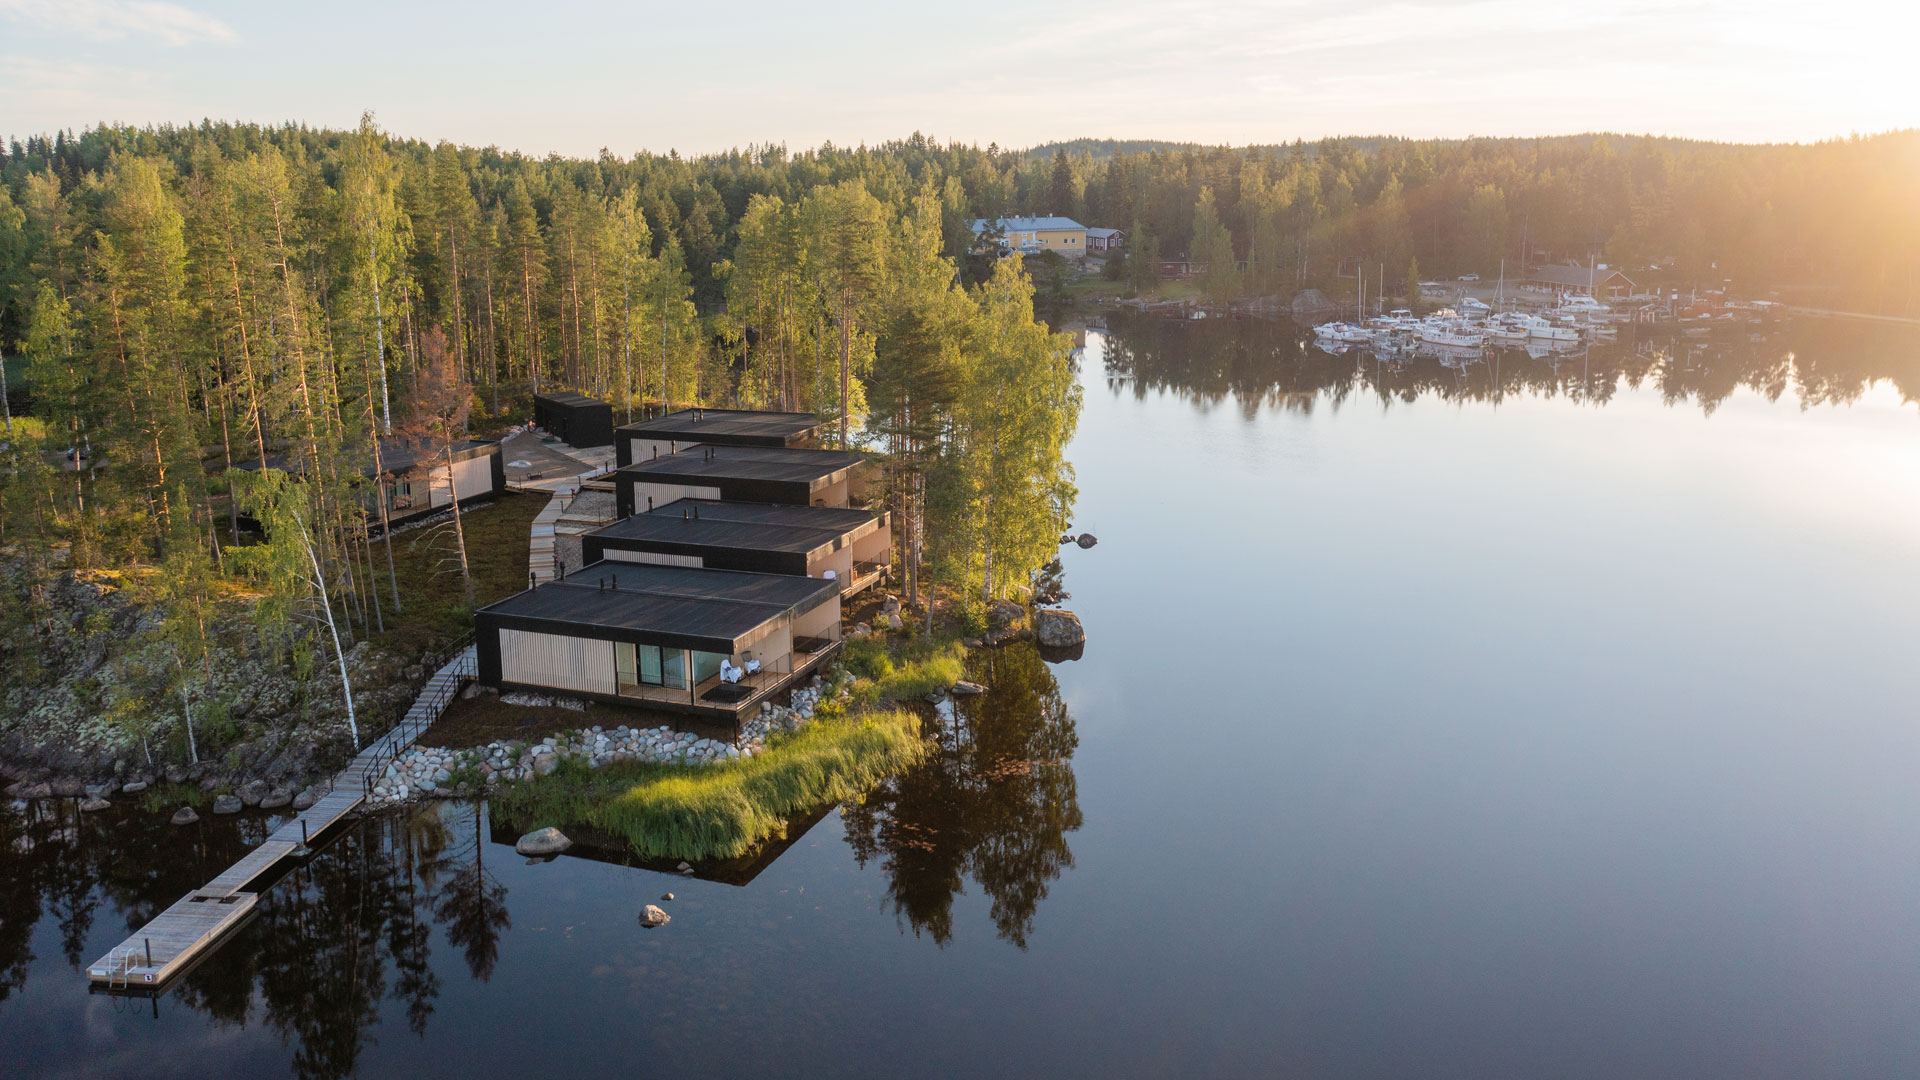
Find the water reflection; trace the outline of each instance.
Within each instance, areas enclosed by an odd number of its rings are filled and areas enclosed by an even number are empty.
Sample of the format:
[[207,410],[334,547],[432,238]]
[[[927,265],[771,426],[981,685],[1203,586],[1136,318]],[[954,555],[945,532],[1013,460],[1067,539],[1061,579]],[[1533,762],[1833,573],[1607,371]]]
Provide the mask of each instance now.
[[[154,1007],[160,1023],[121,1030],[119,1038],[165,1040],[180,1036],[174,1014],[193,1013],[223,1038],[260,1028],[283,1048],[290,1072],[304,1078],[343,1077],[358,1072],[383,1023],[425,1041],[451,981],[489,982],[501,961],[502,941],[514,926],[496,833],[484,803],[445,802],[360,821],[262,893],[254,918],[165,990]],[[886,877],[885,893],[897,915],[944,946],[952,937],[954,900],[971,878],[987,894],[998,936],[1024,949],[1049,886],[1073,863],[1065,835],[1082,824],[1070,762],[1078,740],[1052,673],[1033,648],[1021,645],[976,657],[969,676],[993,688],[941,717],[938,755],[846,812],[847,833],[859,862]],[[82,816],[72,800],[0,805],[0,842],[8,872],[0,876],[0,1020],[18,1024],[55,1001],[87,1001],[82,965],[264,839],[278,820],[263,816],[211,817],[185,829],[127,807]],[[765,850],[716,868],[716,881],[745,886],[786,852],[832,809],[822,807]],[[548,915],[568,887],[565,873],[544,878],[563,893],[540,895],[535,909]],[[48,980],[26,1014],[16,1002],[31,979]],[[36,955],[35,944],[52,937],[59,957]],[[435,963],[435,927],[449,947]],[[608,850],[603,861],[628,862],[624,853]]]
[[[442,923],[476,978],[486,979],[497,956],[497,935],[509,925],[504,888],[490,877],[482,860],[480,806],[455,818],[430,805],[411,815],[365,821],[263,892],[255,918],[163,993],[167,1009],[185,1008],[228,1030],[261,1022],[292,1049],[292,1071],[303,1078],[351,1075],[385,1000],[400,1003],[413,1034],[424,1035],[441,987],[430,954],[431,923]],[[80,815],[70,799],[0,807],[0,843],[8,854],[8,873],[0,876],[0,1001],[23,988],[30,975],[71,980],[74,994],[85,995],[81,966],[104,941],[130,932],[265,838],[275,822],[265,817],[213,818],[182,829],[153,814]],[[39,963],[31,947],[35,924],[49,918],[57,924],[65,968]]]
[[1033,647],[1024,645],[974,653],[968,677],[991,687],[987,694],[960,700],[939,731],[940,753],[884,785],[844,814],[848,841],[860,866],[877,859],[888,878],[887,894],[896,915],[918,935],[924,933],[943,946],[953,938],[953,903],[970,876],[991,901],[991,916],[999,936],[1024,950],[1049,884],[1073,864],[1066,836],[1083,824],[1070,762],[1079,740],[1051,670]]
[[489,980],[498,961],[500,935],[511,927],[511,918],[505,903],[507,888],[485,868],[481,803],[471,805],[472,831],[454,853],[445,857],[436,869],[445,873],[434,898],[434,915],[444,925],[448,940],[463,951],[471,975],[482,982]]
[[1690,404],[1709,414],[1739,390],[1751,390],[1774,402],[1791,391],[1803,406],[1853,403],[1877,380],[1889,380],[1908,401],[1920,396],[1920,336],[1907,328],[1807,319],[1762,334],[1743,327],[1700,338],[1664,329],[1624,326],[1619,340],[1534,357],[1523,349],[1489,349],[1470,362],[1438,355],[1377,356],[1364,350],[1332,354],[1314,345],[1311,335],[1285,319],[1182,321],[1117,312],[1108,318],[1102,343],[1108,386],[1117,393],[1129,386],[1139,399],[1156,390],[1173,389],[1203,404],[1236,403],[1249,416],[1268,408],[1309,412],[1318,407],[1365,400],[1409,402],[1426,395],[1446,400],[1487,401],[1518,394],[1567,398],[1581,403],[1604,404],[1623,388],[1656,387],[1669,405]]

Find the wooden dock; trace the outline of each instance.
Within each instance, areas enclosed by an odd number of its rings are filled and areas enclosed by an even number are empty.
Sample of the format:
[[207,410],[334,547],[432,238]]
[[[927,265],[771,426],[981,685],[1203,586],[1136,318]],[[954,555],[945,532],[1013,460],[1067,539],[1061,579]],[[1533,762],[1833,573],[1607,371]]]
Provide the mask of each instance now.
[[108,989],[154,992],[195,963],[251,915],[259,896],[245,887],[297,853],[307,851],[309,843],[351,814],[363,801],[374,777],[437,719],[475,669],[476,654],[469,645],[434,674],[400,723],[360,752],[329,784],[329,789],[313,805],[282,824],[267,839],[202,888],[191,891],[87,969],[91,984]]

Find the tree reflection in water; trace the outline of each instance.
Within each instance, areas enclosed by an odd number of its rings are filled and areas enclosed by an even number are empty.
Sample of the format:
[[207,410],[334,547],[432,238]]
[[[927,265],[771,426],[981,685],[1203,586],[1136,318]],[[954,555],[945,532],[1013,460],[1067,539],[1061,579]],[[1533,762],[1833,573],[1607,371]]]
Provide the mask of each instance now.
[[[498,935],[510,925],[504,888],[488,874],[481,860],[486,834],[480,805],[429,804],[406,816],[379,816],[351,827],[304,866],[262,891],[256,917],[165,991],[164,1004],[203,1014],[218,1027],[243,1028],[259,1019],[293,1049],[293,1073],[304,1078],[351,1076],[386,999],[403,1004],[412,1033],[424,1036],[441,984],[430,963],[431,924],[442,923],[478,979],[490,975],[498,954]],[[103,905],[120,916],[109,937],[131,932],[266,838],[273,822],[264,817],[212,818],[182,829],[156,814],[80,815],[72,800],[48,800],[20,806],[0,803],[0,851],[6,852],[8,873],[0,874],[0,1002],[22,986],[34,968],[31,931],[45,917],[54,917],[72,976],[90,959],[88,932]]]
[[446,877],[440,884],[434,903],[434,917],[444,925],[449,942],[462,949],[472,976],[484,982],[490,979],[498,959],[500,934],[511,927],[511,918],[504,902],[508,890],[485,869],[483,857],[487,832],[482,823],[483,804],[477,801],[471,803],[472,831],[456,855],[445,863]]
[[1621,389],[1654,388],[1668,405],[1691,405],[1710,415],[1739,389],[1774,401],[1791,391],[1802,405],[1853,403],[1877,380],[1889,380],[1908,401],[1920,396],[1920,349],[1910,328],[1807,318],[1772,327],[1727,326],[1683,333],[1669,326],[1619,326],[1619,338],[1537,358],[1518,348],[1492,349],[1466,364],[1417,355],[1384,359],[1362,349],[1332,354],[1316,346],[1311,333],[1284,319],[1215,319],[1192,321],[1113,312],[1103,341],[1104,369],[1111,391],[1139,396],[1170,388],[1204,407],[1231,403],[1250,416],[1266,408],[1304,413],[1349,402],[1409,402],[1428,396],[1450,401],[1498,401],[1507,396],[1561,397],[1582,403],[1607,404]]
[[888,894],[897,917],[943,946],[953,937],[953,900],[970,876],[991,900],[991,915],[1000,936],[1024,950],[1049,884],[1073,863],[1065,835],[1083,824],[1070,763],[1078,738],[1050,669],[1030,644],[976,651],[970,660],[968,677],[991,687],[986,694],[958,700],[952,716],[939,726],[940,751],[918,766],[880,786],[862,803],[845,808],[847,838],[860,865],[877,858],[888,877]]

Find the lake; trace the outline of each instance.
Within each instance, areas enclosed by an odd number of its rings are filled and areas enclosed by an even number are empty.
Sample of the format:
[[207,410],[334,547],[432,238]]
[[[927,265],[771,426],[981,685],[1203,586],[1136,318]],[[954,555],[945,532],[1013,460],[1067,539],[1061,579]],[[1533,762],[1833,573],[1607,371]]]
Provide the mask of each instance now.
[[[942,753],[857,806],[829,810],[756,859],[695,879],[628,865],[610,848],[529,865],[479,803],[445,803],[364,821],[266,894],[260,917],[156,1002],[88,994],[80,968],[267,832],[265,816],[179,828],[119,809],[82,818],[65,802],[0,808],[0,1056],[8,1076],[256,1077],[570,1075],[593,1072],[725,1076],[1884,1077],[1920,1075],[1920,739],[1910,675],[1920,644],[1920,344],[1911,336],[1814,321],[1765,336],[1630,340],[1565,356],[1449,364],[1322,353],[1288,323],[1118,318],[1085,336],[1076,524],[1100,545],[1065,549],[1066,583],[1090,639],[1080,659],[1048,664],[1027,646],[976,656],[972,675],[993,689],[943,719]],[[669,926],[641,929],[637,911],[669,890]]]

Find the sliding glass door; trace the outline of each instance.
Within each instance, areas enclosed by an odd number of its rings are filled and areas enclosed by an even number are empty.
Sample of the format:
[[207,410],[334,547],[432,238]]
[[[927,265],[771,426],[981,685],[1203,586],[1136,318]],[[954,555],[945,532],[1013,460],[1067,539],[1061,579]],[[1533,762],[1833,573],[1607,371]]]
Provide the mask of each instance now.
[[623,694],[638,694],[643,687],[659,687],[673,689],[685,689],[685,651],[676,649],[664,649],[658,646],[614,643],[619,692]]

